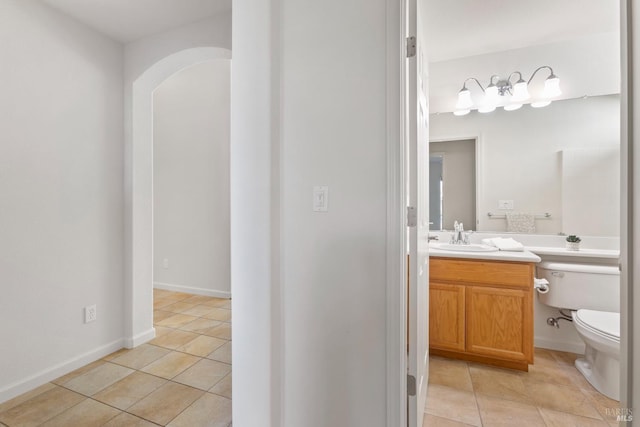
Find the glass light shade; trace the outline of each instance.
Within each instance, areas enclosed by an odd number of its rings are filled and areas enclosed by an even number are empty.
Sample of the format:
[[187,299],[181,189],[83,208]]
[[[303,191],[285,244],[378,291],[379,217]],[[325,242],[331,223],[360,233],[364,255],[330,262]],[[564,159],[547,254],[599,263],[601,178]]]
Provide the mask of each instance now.
[[463,116],[470,113],[471,110],[469,109],[465,109],[461,110],[458,110],[453,113],[456,116]]
[[493,112],[496,108],[496,104],[492,103],[485,103],[478,108],[478,111],[481,113],[488,113]]
[[542,97],[546,99],[553,98],[558,96],[562,93],[560,89],[559,82],[559,78],[552,74],[547,80],[546,78],[543,92]]
[[531,105],[534,108],[540,108],[545,107],[551,104],[551,101],[549,100],[540,100],[542,101],[532,102]]
[[478,109],[479,112],[484,113],[488,113],[494,111],[499,101],[498,88],[492,84],[486,88],[484,97],[482,105]]
[[460,110],[464,110],[469,109],[473,106],[473,103],[471,99],[471,94],[469,90],[465,87],[463,87],[463,89],[459,91],[458,96],[458,100],[456,105],[456,109]]
[[504,106],[504,110],[509,111],[513,111],[518,109],[522,107],[522,104],[518,103],[513,103]]
[[513,86],[513,94],[511,98],[511,102],[516,103],[520,103],[529,99],[530,97],[528,90],[527,83],[521,79]]

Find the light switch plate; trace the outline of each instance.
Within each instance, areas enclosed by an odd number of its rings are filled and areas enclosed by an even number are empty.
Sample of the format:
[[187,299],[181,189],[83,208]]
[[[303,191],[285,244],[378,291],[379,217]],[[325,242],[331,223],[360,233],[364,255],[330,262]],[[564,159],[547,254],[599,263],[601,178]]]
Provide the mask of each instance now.
[[329,190],[328,186],[313,186],[313,212],[328,212],[328,196]]

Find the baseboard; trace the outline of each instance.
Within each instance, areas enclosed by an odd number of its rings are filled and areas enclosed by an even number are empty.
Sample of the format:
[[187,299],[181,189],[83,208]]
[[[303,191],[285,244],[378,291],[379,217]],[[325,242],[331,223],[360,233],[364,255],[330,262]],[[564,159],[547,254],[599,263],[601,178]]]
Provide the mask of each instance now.
[[133,348],[145,343],[155,338],[156,334],[155,329],[153,327],[148,330],[132,337],[124,338],[124,347],[129,348]]
[[198,295],[209,296],[218,298],[222,298],[231,299],[231,293],[226,291],[222,291],[179,285],[158,282],[154,282],[154,288],[171,291],[180,292]]
[[0,389],[0,403],[2,403],[51,381],[112,353],[124,347],[124,339],[119,339],[112,342],[44,370],[25,379],[14,383]]
[[574,353],[579,354],[584,354],[585,350],[585,344],[581,342],[570,342],[550,340],[545,338],[535,337],[534,340],[534,346],[540,348]]

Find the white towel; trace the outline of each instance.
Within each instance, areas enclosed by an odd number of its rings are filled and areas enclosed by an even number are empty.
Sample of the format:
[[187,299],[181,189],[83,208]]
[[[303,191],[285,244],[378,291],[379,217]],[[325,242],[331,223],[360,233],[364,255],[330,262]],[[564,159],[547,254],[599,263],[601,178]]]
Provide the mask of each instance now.
[[483,243],[497,248],[502,251],[524,251],[524,246],[522,243],[518,242],[512,238],[505,238],[498,237],[494,238],[481,239]]
[[506,212],[507,232],[528,233],[535,233],[535,216],[529,213],[515,212]]

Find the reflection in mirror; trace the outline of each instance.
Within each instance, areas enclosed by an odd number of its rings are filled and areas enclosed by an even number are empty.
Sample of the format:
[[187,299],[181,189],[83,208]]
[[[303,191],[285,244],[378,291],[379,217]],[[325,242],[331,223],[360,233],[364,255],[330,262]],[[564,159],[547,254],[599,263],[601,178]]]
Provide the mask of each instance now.
[[463,223],[466,230],[476,230],[476,139],[464,139],[462,140],[436,141],[430,142],[430,195],[430,230],[453,230],[455,220]]

